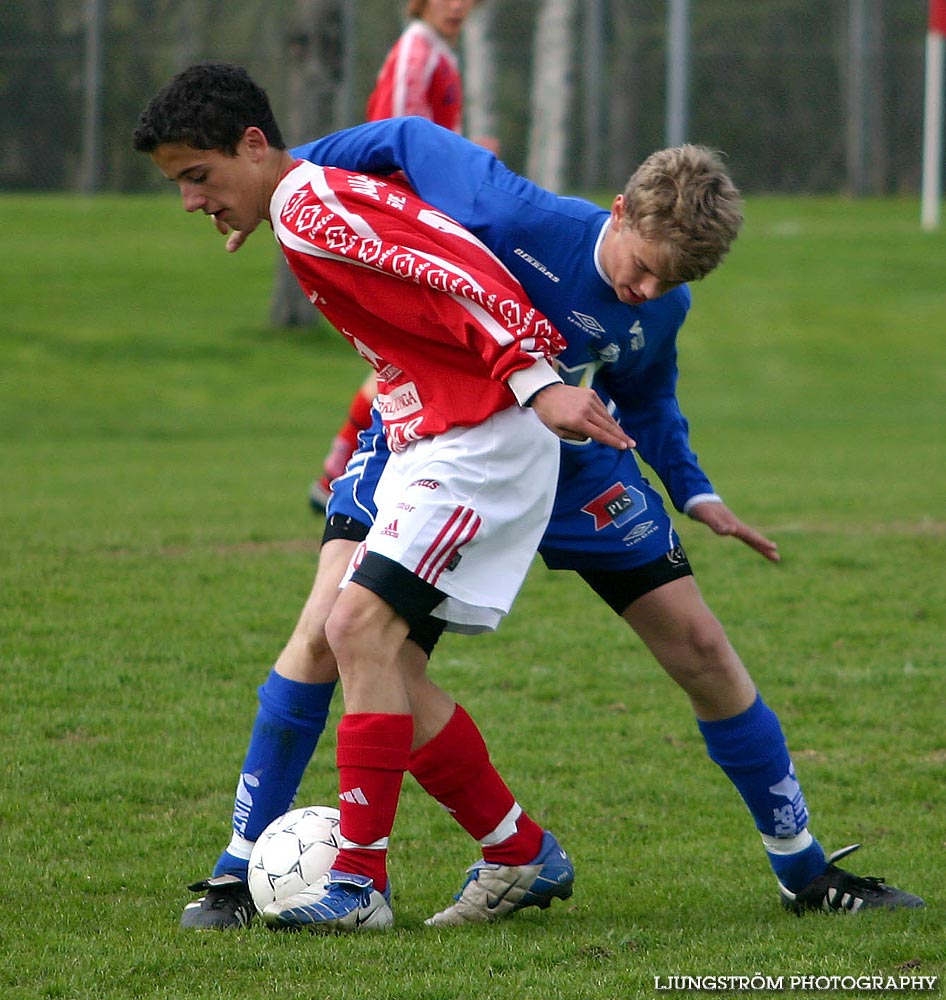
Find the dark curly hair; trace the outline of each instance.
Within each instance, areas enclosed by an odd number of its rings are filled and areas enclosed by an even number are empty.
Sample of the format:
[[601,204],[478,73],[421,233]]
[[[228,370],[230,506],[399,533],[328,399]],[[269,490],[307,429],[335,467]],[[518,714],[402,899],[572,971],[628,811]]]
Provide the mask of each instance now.
[[176,75],[154,96],[140,115],[132,138],[135,151],[151,153],[161,144],[180,142],[201,150],[219,149],[233,156],[246,129],[255,125],[263,132],[271,146],[277,149],[286,148],[265,92],[242,67],[219,62],[207,62],[194,65]]

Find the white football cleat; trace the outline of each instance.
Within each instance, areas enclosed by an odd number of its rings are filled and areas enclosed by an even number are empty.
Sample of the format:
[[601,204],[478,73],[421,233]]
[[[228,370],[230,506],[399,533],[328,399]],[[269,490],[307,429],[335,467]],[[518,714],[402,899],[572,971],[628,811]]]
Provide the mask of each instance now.
[[451,906],[427,919],[425,923],[432,926],[452,926],[498,920],[526,907],[537,906],[545,910],[554,898],[568,899],[573,893],[574,869],[568,856],[551,832],[545,831],[540,853],[530,864],[519,866],[505,866],[480,860],[468,869],[468,877]]

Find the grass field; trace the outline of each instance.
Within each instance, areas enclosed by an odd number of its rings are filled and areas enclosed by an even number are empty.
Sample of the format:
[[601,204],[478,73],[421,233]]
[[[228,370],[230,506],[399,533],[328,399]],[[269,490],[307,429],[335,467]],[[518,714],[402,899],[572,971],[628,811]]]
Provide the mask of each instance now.
[[[628,631],[574,578],[535,566],[515,610],[495,637],[444,639],[432,670],[480,722],[498,764],[527,808],[568,846],[579,872],[573,899],[544,913],[525,912],[500,925],[436,933],[421,922],[445,904],[477,852],[444,814],[406,782],[391,857],[398,928],[388,935],[329,938],[274,934],[259,926],[231,935],[187,935],[176,928],[189,880],[205,875],[228,836],[229,806],[261,683],[311,584],[321,523],[306,508],[306,489],[363,368],[339,337],[326,330],[272,331],[265,321],[275,250],[260,234],[235,258],[224,254],[205,220],[185,218],[174,198],[0,197],[0,676],[2,683],[0,814],[0,997],[81,1000],[298,997],[349,1000],[582,1000],[660,995],[671,976],[763,975],[772,985],[755,996],[818,992],[789,985],[794,976],[946,976],[946,728],[944,724],[946,648],[946,234],[921,234],[914,201],[750,200],[746,230],[722,270],[694,288],[695,307],[682,337],[680,393],[697,452],[732,509],[779,540],[785,562],[777,567],[689,522],[679,525],[704,590],[785,728],[812,813],[812,829],[828,849],[863,840],[850,866],[926,896],[926,911],[796,919],[782,912],[758,838],[737,795],[707,758],[685,701]],[[327,735],[305,779],[299,803],[334,802],[334,741]]]

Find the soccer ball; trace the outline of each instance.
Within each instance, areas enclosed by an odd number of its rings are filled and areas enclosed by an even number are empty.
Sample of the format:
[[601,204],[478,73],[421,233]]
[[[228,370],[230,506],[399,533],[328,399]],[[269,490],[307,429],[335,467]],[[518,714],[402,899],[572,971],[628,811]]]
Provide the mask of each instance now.
[[266,827],[254,845],[249,862],[248,886],[257,909],[261,912],[266,905],[323,882],[336,857],[340,845],[339,810],[326,806],[310,806],[292,810],[279,817]]

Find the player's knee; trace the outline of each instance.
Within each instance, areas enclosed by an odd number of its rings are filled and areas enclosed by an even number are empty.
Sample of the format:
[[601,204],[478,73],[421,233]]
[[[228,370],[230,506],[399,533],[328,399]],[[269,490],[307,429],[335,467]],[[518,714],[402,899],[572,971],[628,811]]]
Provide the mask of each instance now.
[[689,644],[694,654],[698,659],[711,663],[720,662],[730,648],[730,644],[721,623],[711,615],[701,617],[692,623],[689,632]]
[[333,609],[325,623],[324,634],[326,643],[341,668],[346,664],[359,661],[366,656],[371,657],[373,649],[376,653],[385,645],[383,633],[379,631],[378,624],[368,609],[356,602],[339,601]]
[[714,682],[725,683],[737,666],[741,669],[738,657],[733,649],[721,624],[710,614],[692,619],[681,634],[681,643],[676,656],[678,666],[676,672],[678,679],[685,685],[696,683],[706,684]]
[[327,638],[324,627],[311,634],[305,634],[300,637],[304,645],[307,661],[313,665],[313,672],[321,674],[333,665],[335,657]]
[[356,617],[342,609],[336,607],[329,616],[325,623],[324,634],[326,644],[338,660],[347,659],[357,643],[358,629]]

